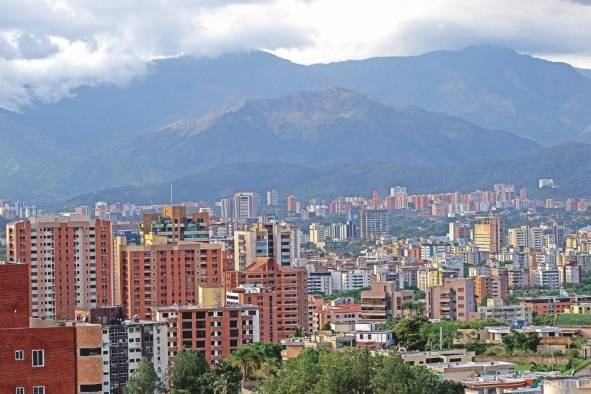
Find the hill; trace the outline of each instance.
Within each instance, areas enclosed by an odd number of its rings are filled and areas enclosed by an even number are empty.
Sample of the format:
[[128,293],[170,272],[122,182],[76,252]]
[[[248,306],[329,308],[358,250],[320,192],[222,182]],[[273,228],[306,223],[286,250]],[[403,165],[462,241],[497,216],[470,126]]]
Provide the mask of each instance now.
[[311,91],[296,93],[273,99],[252,100],[235,109],[197,119],[184,118],[162,128],[134,134],[117,136],[103,143],[84,150],[80,150],[52,165],[46,167],[42,179],[37,180],[41,189],[54,191],[57,184],[63,193],[70,188],[91,191],[97,188],[120,185],[138,185],[162,182],[209,168],[240,162],[279,162],[312,167],[370,161],[419,165],[447,165],[480,160],[502,159],[519,156],[541,149],[536,143],[504,131],[486,130],[460,119],[427,111],[414,106],[385,104],[349,90],[335,88],[319,92]]
[[[531,194],[540,196],[569,197],[591,197],[591,145],[580,143],[567,143],[542,150],[519,158],[493,162],[467,163],[450,166],[412,166],[389,163],[368,162],[312,168],[284,163],[258,162],[234,163],[196,173],[173,181],[175,198],[179,201],[194,199],[216,200],[238,191],[251,190],[260,192],[272,188],[292,193],[302,198],[332,198],[337,196],[366,194],[375,189],[383,190],[392,185],[405,185],[411,193],[446,192],[455,190],[466,191],[488,188],[494,183],[512,183],[529,188]],[[139,203],[164,202],[169,199],[169,183],[135,187],[111,188],[79,196],[66,202],[65,206],[88,204],[101,200],[113,202],[135,201]],[[545,177],[554,178],[560,188],[541,191],[537,190],[537,180]]]

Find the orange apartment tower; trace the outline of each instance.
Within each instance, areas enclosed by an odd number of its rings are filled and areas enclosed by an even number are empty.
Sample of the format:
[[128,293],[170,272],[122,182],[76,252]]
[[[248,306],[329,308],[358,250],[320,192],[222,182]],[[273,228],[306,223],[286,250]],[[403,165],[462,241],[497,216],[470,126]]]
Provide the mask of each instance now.
[[111,222],[98,219],[92,219],[82,215],[43,215],[26,220],[9,223],[6,232],[8,261],[12,263],[20,262],[29,265],[29,287],[31,298],[31,314],[33,318],[48,319],[74,319],[76,310],[112,304],[111,262],[112,258]]

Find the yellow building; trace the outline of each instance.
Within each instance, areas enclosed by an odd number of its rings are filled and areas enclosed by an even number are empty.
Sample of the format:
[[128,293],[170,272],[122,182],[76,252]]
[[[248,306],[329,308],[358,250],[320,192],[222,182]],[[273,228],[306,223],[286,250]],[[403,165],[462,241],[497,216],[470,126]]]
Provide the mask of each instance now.
[[504,243],[504,228],[502,220],[499,216],[489,216],[485,217],[477,217],[474,227],[473,236],[473,241],[480,251],[495,253],[499,252]]

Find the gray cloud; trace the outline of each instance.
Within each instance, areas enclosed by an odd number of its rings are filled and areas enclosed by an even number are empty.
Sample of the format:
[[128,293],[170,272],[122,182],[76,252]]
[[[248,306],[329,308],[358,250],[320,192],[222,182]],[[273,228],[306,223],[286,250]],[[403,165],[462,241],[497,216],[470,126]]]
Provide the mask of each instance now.
[[33,100],[51,102],[71,93],[78,86],[106,83],[123,84],[146,71],[146,60],[179,55],[212,56],[227,52],[263,49],[302,63],[322,62],[382,55],[410,55],[438,49],[454,49],[474,44],[502,45],[556,59],[591,59],[591,42],[588,38],[588,26],[591,18],[590,0],[367,0],[149,0],[5,0],[0,2],[0,107],[23,110]]

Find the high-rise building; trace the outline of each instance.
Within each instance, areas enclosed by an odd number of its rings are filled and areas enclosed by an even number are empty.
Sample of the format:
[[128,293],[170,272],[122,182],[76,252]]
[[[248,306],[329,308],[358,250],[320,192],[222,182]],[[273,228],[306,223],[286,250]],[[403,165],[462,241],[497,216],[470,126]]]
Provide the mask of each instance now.
[[512,228],[508,229],[508,234],[507,245],[515,247],[525,247],[539,250],[543,248],[543,238],[544,234],[542,228],[538,227],[522,226],[518,228]]
[[260,340],[266,342],[277,342],[280,340],[279,333],[279,326],[275,323],[278,315],[278,305],[274,302],[277,292],[271,287],[262,287],[250,284],[243,284],[236,288],[229,290],[226,294],[226,303],[229,305],[256,305],[259,309]]
[[234,195],[233,200],[233,205],[234,213],[233,217],[236,219],[240,219],[257,218],[257,203],[255,194],[250,192],[239,192]]
[[46,319],[74,319],[76,309],[87,309],[98,306],[112,304],[111,264],[112,260],[111,222],[78,215],[61,215],[57,216],[45,215],[8,224],[6,233],[9,262],[21,262],[29,265],[31,301],[32,317]]
[[256,258],[260,257],[273,258],[283,266],[289,266],[294,264],[300,255],[301,236],[300,231],[296,226],[285,223],[276,223],[255,223],[248,231],[234,231],[234,266],[237,271],[244,269],[254,262]]
[[365,239],[384,235],[389,233],[389,216],[387,210],[377,209],[362,209],[360,212],[360,237]]
[[501,248],[504,244],[504,224],[502,218],[498,216],[489,216],[485,217],[477,217],[474,227],[473,236],[473,241],[480,251],[493,253],[497,253],[501,251]]
[[226,199],[222,199],[216,204],[219,206],[220,210],[220,216],[226,219],[235,217],[234,216],[234,198],[224,198]]
[[151,319],[155,307],[176,304],[195,304],[199,303],[197,286],[218,286],[223,282],[224,260],[223,244],[188,241],[167,242],[165,236],[153,236],[150,243],[139,245],[127,245],[124,237],[117,237],[115,243],[116,252],[114,265],[116,274],[115,297],[116,303],[124,307],[127,319],[138,315],[141,319]]
[[390,188],[390,196],[394,197],[400,195],[405,195],[406,197],[407,191],[406,187],[400,186],[394,186]]
[[470,227],[468,223],[456,222],[449,222],[449,228],[448,237],[450,241],[469,240],[471,232]]
[[278,206],[279,204],[279,195],[278,191],[273,189],[274,190],[268,190],[266,193],[266,205],[269,206]]
[[299,205],[299,201],[297,199],[294,195],[289,195],[287,198],[287,212],[290,213],[299,213],[300,209]]
[[162,214],[147,213],[143,215],[142,226],[142,236],[151,235],[156,235],[165,236],[169,242],[185,240],[191,240],[203,242],[207,242],[209,238],[209,214],[206,212],[195,212],[187,215],[185,206],[164,206]]
[[137,319],[129,320],[124,319],[122,307],[102,307],[90,309],[90,323],[102,325],[102,349],[103,383],[103,391],[113,394],[121,394],[129,378],[138,367],[143,358],[152,364],[158,377],[164,382],[168,361],[168,325],[162,322],[150,321]]
[[[298,327],[308,327],[307,274],[306,269],[281,266],[272,258],[257,258],[256,262],[247,267],[242,271],[229,272],[225,288],[235,289],[243,285],[248,285],[268,289],[272,294],[273,306],[277,308],[273,320],[268,323],[276,326],[276,341],[287,337]],[[262,330],[272,330],[263,326]],[[275,332],[275,328],[270,332]]]

